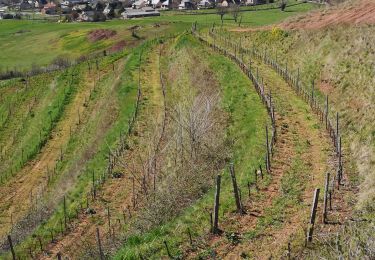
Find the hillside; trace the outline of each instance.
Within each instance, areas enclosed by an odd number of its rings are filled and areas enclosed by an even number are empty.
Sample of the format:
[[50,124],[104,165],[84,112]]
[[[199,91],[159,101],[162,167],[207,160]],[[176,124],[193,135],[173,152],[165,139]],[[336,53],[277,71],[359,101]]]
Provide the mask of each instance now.
[[339,25],[356,26],[370,25],[375,24],[375,18],[374,14],[375,10],[375,3],[370,0],[358,0],[354,1],[347,1],[346,3],[336,6],[330,8],[323,11],[318,11],[312,12],[307,15],[303,15],[292,19],[289,21],[281,23],[280,27],[287,30],[304,29],[310,30],[313,29],[321,29],[327,27],[331,27]]
[[[375,11],[373,1],[359,0],[331,6],[289,2],[284,13],[274,4],[241,8],[241,24],[235,22],[231,12],[226,13],[222,24],[218,14],[205,10],[186,12],[168,11],[157,17],[101,23],[67,24],[17,21],[1,23],[0,52],[4,53],[3,67],[19,66],[19,70],[28,71],[30,67],[49,66],[63,57],[75,62],[57,70],[0,80],[0,259],[154,259],[318,259],[370,259],[374,258],[375,153],[374,110]],[[37,45],[49,45],[49,50],[43,58],[38,58],[43,52]]]
[[[301,82],[311,90],[312,81],[319,91],[318,96],[321,104],[325,103],[326,96],[328,97],[331,108],[339,113],[340,123],[342,127],[342,138],[347,178],[345,189],[352,190],[353,194],[348,199],[353,210],[353,215],[344,221],[341,232],[328,238],[322,233],[322,241],[332,239],[332,243],[337,244],[337,236],[341,236],[343,246],[340,250],[336,245],[335,251],[327,248],[319,252],[310,252],[312,259],[320,255],[332,258],[342,254],[344,258],[350,255],[355,258],[373,257],[373,247],[374,207],[375,192],[374,173],[374,120],[373,116],[375,96],[373,92],[375,75],[373,69],[373,62],[375,57],[374,32],[374,3],[370,1],[351,1],[328,9],[316,11],[290,19],[276,26],[258,31],[253,30],[243,33],[233,33],[231,37],[241,38],[243,44],[250,47],[254,45],[261,49],[271,49],[270,55],[284,64],[288,63],[288,69],[296,75],[298,68]],[[321,246],[328,242],[319,242]]]

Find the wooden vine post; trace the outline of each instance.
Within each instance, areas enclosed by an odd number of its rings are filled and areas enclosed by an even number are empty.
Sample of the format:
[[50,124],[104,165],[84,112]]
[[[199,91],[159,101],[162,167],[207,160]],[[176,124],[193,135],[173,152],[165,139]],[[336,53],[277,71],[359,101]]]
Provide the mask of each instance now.
[[336,116],[336,141],[335,139],[336,145],[336,149],[338,155],[339,149],[338,151],[339,141],[339,115],[337,111]]
[[11,250],[12,258],[14,260],[16,260],[16,257],[15,252],[13,246],[12,240],[10,235],[7,236],[9,244]]
[[267,165],[266,163],[267,168],[267,172],[269,173],[271,168],[270,158],[270,154],[269,139],[268,131],[268,127],[266,124],[266,141],[267,155],[267,159],[266,161]]
[[163,240],[165,241],[163,241],[166,248],[167,253],[169,258],[172,259],[173,258],[171,254],[168,246],[167,241]]
[[328,171],[326,174],[325,184],[324,195],[324,200],[323,217],[323,221],[326,225],[327,223],[327,214],[328,208],[329,190],[329,186],[330,174]]
[[310,242],[312,241],[313,232],[315,221],[317,209],[318,201],[320,190],[319,188],[316,188],[314,193],[313,202],[311,210],[310,219],[309,224],[307,237],[307,241]]
[[314,109],[314,79],[312,82],[311,98],[311,104],[310,104],[312,109]]
[[187,230],[187,232],[189,237],[190,245],[193,246],[193,242],[192,235],[189,227]]
[[92,174],[92,182],[93,196],[94,201],[96,198],[96,193],[95,178],[95,172],[93,169]]
[[239,193],[238,187],[235,175],[234,166],[232,162],[230,165],[230,173],[232,181],[233,186],[233,190],[236,204],[237,210],[238,213],[242,214],[244,213],[243,210],[240,198]]
[[325,116],[325,122],[326,128],[328,131],[328,121],[329,107],[328,94],[326,97],[326,101]]
[[100,238],[100,234],[98,226],[96,229],[96,235],[97,239],[98,247],[100,258],[100,260],[104,260],[105,259],[104,256],[102,249],[101,241]]
[[63,203],[64,217],[64,224],[66,230],[67,228],[67,222],[66,207],[66,199],[64,195],[63,199]]
[[338,158],[339,162],[338,161],[339,173],[338,171],[339,177],[339,184],[341,184],[343,168],[342,165],[342,150],[341,135],[339,138]]
[[218,234],[219,232],[218,221],[219,223],[219,209],[220,203],[219,199],[220,195],[221,175],[219,173],[216,178],[216,190],[215,195],[214,212],[214,217],[213,230],[212,230],[214,234]]

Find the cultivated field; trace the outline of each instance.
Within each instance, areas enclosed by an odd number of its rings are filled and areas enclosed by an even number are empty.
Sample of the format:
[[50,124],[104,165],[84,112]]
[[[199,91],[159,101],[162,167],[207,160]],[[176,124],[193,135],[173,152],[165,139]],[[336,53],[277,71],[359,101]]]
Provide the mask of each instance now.
[[[371,259],[375,256],[374,223],[374,106],[374,21],[352,15],[353,8],[364,15],[374,7],[370,0],[327,6],[290,1],[284,13],[274,4],[242,8],[240,14],[241,22],[235,22],[231,14],[225,14],[222,22],[215,10],[183,11],[165,11],[158,17],[127,20],[114,20],[101,23],[60,23],[41,21],[0,21],[0,72],[4,79],[0,81],[0,259],[161,259],[165,258],[188,259],[297,259],[338,258]],[[311,24],[313,17],[320,17],[320,23]]]

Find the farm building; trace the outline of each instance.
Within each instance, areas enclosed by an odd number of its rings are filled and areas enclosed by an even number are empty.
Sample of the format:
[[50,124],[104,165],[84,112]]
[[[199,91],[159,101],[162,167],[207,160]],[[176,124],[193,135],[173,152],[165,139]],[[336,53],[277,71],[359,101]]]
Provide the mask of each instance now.
[[169,9],[169,0],[165,0],[167,1],[162,2],[161,7],[163,9]]
[[258,0],[246,0],[245,4],[248,5],[253,5],[264,4],[265,2],[266,1]]
[[229,6],[227,1],[225,0],[219,5],[223,7],[228,7]]
[[79,18],[78,19],[79,21],[88,22],[93,22],[94,20],[94,11],[81,11],[83,12],[79,14]]
[[33,7],[32,1],[31,3],[27,1],[22,1],[20,4],[19,8],[21,9],[19,10],[30,10],[34,8],[35,7],[35,3]]
[[210,1],[206,0],[202,0],[198,3],[198,7],[199,9],[202,8],[207,8],[211,6],[211,5]]
[[194,8],[194,4],[189,0],[182,0],[180,4],[178,5],[178,9],[182,10],[187,9],[192,9]]
[[160,16],[160,12],[150,7],[144,7],[140,9],[125,9],[125,11],[121,14],[124,19],[136,18],[154,16]]
[[160,8],[162,4],[160,0],[150,0],[149,5],[153,8]]
[[147,2],[143,0],[139,0],[133,3],[133,8],[138,9],[145,7],[147,3],[145,3]]

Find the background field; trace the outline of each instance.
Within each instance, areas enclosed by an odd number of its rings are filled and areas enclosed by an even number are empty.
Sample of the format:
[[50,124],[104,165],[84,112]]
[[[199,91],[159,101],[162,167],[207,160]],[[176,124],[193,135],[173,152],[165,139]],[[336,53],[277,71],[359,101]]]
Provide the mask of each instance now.
[[[106,49],[117,42],[123,40],[126,42],[126,46],[131,46],[139,39],[134,39],[131,35],[129,28],[136,25],[141,26],[138,33],[145,39],[152,38],[163,33],[172,33],[176,31],[182,31],[190,28],[192,23],[197,21],[202,26],[204,25],[221,24],[220,16],[216,14],[205,14],[205,10],[197,12],[199,14],[190,14],[178,12],[162,12],[161,17],[129,20],[115,20],[102,23],[64,23],[60,24],[52,22],[38,21],[14,21],[0,20],[0,55],[1,59],[0,70],[13,69],[29,69],[33,64],[38,65],[47,65],[53,61],[56,57],[61,56],[71,58],[78,58],[80,55],[87,54]],[[244,9],[242,21],[243,26],[257,26],[266,25],[278,22],[290,16],[310,10],[317,7],[309,2],[288,7],[286,11],[282,12],[278,9],[255,11]],[[87,33],[95,29],[109,29],[114,30],[118,33],[115,37],[109,39],[96,42],[91,42],[87,40]],[[231,14],[224,15],[224,26],[236,26]],[[160,27],[154,27],[155,24],[160,24]]]

